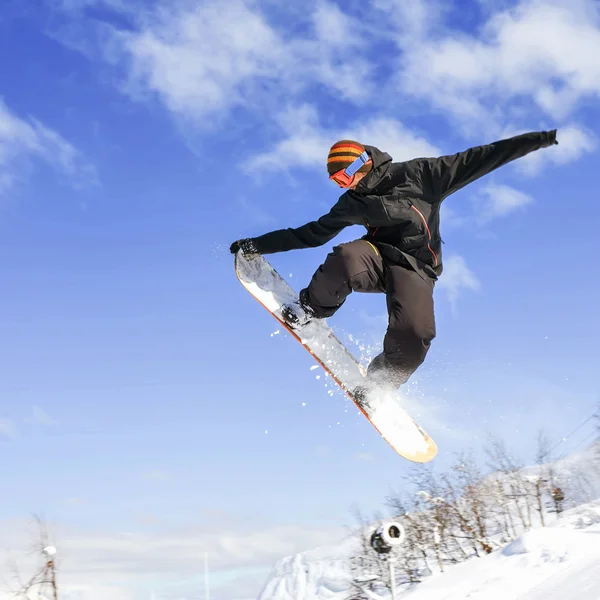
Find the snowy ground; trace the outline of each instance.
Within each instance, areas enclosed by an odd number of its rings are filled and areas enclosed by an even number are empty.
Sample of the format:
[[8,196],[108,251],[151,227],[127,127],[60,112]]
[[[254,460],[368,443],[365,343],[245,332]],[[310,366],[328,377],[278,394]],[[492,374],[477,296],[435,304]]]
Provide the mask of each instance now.
[[[531,530],[518,538],[503,549],[480,559],[476,558],[450,568],[445,573],[433,576],[409,590],[398,595],[409,600],[541,600],[600,600],[600,502],[587,504],[569,511],[562,518],[548,527]],[[285,559],[278,564],[258,600],[350,600],[346,560],[353,548],[353,540],[349,539],[346,544],[335,548],[323,548]]]
[[433,577],[401,596],[413,600],[463,600],[467,598],[474,600],[567,600],[573,598],[580,600],[600,600],[600,504],[596,504],[595,509],[591,506],[587,507],[597,522],[581,529],[575,529],[572,522],[579,522],[578,510],[565,518],[563,523],[527,532],[505,548],[482,559],[475,559],[454,567],[444,574]]

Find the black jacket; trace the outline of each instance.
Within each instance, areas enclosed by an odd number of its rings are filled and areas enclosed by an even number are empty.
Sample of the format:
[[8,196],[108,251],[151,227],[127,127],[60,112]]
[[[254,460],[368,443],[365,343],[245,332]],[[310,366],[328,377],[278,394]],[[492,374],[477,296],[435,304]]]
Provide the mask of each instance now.
[[268,254],[323,245],[332,239],[344,228],[351,225],[364,225],[368,233],[362,238],[376,245],[385,259],[392,263],[411,267],[422,275],[436,279],[442,273],[441,242],[439,227],[439,211],[441,203],[446,197],[473,181],[509,162],[536,150],[556,144],[556,130],[528,133],[438,158],[420,158],[394,164],[390,155],[372,146],[364,145],[373,162],[373,168],[360,182],[354,191],[346,191],[328,213],[317,220],[297,228],[281,229],[252,239],[260,254]]

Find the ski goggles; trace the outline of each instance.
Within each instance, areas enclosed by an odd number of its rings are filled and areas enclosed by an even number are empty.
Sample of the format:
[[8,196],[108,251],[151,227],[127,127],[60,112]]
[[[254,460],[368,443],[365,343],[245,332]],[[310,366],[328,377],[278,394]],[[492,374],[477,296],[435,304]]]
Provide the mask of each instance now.
[[343,188],[347,188],[353,183],[356,172],[365,164],[371,161],[366,151],[365,151],[347,167],[332,174],[329,178]]

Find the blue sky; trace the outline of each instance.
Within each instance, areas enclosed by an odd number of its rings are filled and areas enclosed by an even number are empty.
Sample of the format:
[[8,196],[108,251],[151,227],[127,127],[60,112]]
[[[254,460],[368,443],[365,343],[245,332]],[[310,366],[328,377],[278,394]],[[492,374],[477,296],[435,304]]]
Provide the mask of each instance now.
[[[40,0],[34,3],[4,2],[0,11],[0,235],[2,335],[0,339],[0,478],[5,489],[0,515],[0,538],[18,548],[28,514],[42,511],[54,525],[65,552],[64,578],[88,600],[105,597],[108,584],[113,598],[147,598],[151,588],[162,598],[197,598],[203,553],[208,551],[215,594],[223,600],[255,599],[274,559],[333,540],[343,526],[353,524],[352,506],[374,511],[410,469],[326,381],[306,352],[286,335],[236,281],[228,248],[233,240],[317,219],[336,201],[340,191],[325,177],[325,157],[331,144],[346,135],[377,146],[399,159],[446,154],[525,131],[557,128],[559,144],[500,170],[445,200],[442,222],[446,270],[435,291],[438,336],[426,362],[407,388],[411,408],[438,442],[440,470],[463,448],[479,448],[491,432],[504,437],[519,455],[531,457],[539,427],[556,443],[589,416],[598,400],[597,368],[600,292],[594,273],[599,244],[593,230],[600,215],[597,178],[600,74],[594,51],[600,44],[600,16],[593,0],[501,2],[471,1],[469,10],[453,11],[435,0],[350,2],[301,2],[284,9],[277,2],[142,2],[123,0]],[[355,295],[330,323],[354,350],[377,354],[385,328],[384,297]],[[272,256],[271,261],[298,291],[335,244],[363,234],[355,226],[324,247]],[[584,427],[560,446],[562,453],[577,447],[592,431]]]

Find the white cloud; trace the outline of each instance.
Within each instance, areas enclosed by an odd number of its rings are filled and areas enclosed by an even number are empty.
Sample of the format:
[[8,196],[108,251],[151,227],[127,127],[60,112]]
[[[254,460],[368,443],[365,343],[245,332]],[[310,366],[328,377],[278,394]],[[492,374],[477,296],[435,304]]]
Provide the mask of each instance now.
[[77,185],[94,181],[94,169],[83,160],[78,150],[56,132],[34,119],[27,121],[20,118],[8,109],[4,101],[0,98],[0,194],[7,191],[17,181],[21,178],[31,159],[36,158],[45,162],[67,177],[71,183]]
[[581,101],[597,98],[600,93],[600,62],[596,57],[600,42],[600,30],[597,4],[589,0],[574,0],[568,3],[551,0],[524,0],[514,7],[494,12],[474,36],[448,27],[443,34],[430,35],[427,30],[409,45],[399,44],[404,50],[401,60],[401,82],[403,91],[408,95],[421,97],[436,107],[453,114],[470,134],[479,133],[484,126],[487,135],[494,135],[512,118],[521,117],[524,122],[527,116],[537,111],[527,108],[527,103],[534,105],[553,123],[568,116]]
[[345,50],[352,51],[356,48],[360,48],[361,34],[357,22],[346,13],[341,10],[339,6],[330,2],[320,2],[312,14],[313,24],[317,38],[329,46]]
[[486,223],[495,218],[503,217],[525,207],[534,202],[532,197],[509,186],[497,184],[487,184],[482,191],[485,197],[484,201],[479,203],[478,218],[479,223]]
[[378,117],[373,117],[352,128],[343,134],[353,137],[370,145],[374,145],[387,152],[393,157],[394,161],[403,161],[418,157],[427,157],[441,155],[440,150],[426,139],[424,134],[420,134],[412,131],[399,121],[392,118]]
[[534,175],[540,172],[543,166],[549,163],[560,166],[574,161],[580,158],[584,153],[593,152],[597,146],[597,141],[595,136],[592,132],[581,126],[573,124],[569,124],[559,129],[557,135],[558,145],[552,147],[552,152],[534,152],[524,157],[515,163],[518,170],[529,175]]
[[576,160],[585,153],[594,151],[598,145],[594,134],[586,129],[576,125],[569,125],[560,128],[560,142],[556,149],[560,148],[560,152],[548,153],[547,155],[548,159],[559,165],[565,164]]
[[[340,98],[360,102],[367,98],[371,89],[370,64],[359,52],[362,40],[360,22],[350,17],[335,4],[320,1],[312,11],[307,11],[302,27],[292,29],[273,25],[265,13],[249,0],[231,0],[224,11],[221,3],[215,0],[202,3],[159,4],[156,10],[139,14],[134,30],[118,30],[111,26],[112,36],[101,38],[107,60],[117,64],[125,64],[127,72],[127,82],[122,89],[139,100],[155,95],[173,115],[200,127],[215,126],[215,119],[240,106],[260,117],[287,98],[299,95],[310,86],[323,86]],[[69,30],[66,42],[73,47],[87,47],[73,39],[74,32]]]
[[428,36],[433,35],[440,27],[445,28],[444,20],[451,8],[450,4],[441,0],[412,0],[408,3],[404,0],[373,0],[373,5],[379,12],[375,15],[381,25],[380,17],[383,13],[386,17],[386,22],[394,25],[396,32],[394,40],[399,47],[407,48]]
[[[582,102],[596,99],[600,93],[600,63],[594,58],[600,43],[600,20],[593,0],[574,0],[567,5],[557,0],[524,0],[511,7],[487,4],[484,21],[472,34],[452,26],[452,8],[441,0],[373,0],[361,15],[342,9],[339,3],[317,0],[302,11],[292,6],[272,7],[247,0],[230,0],[225,12],[218,1],[169,3],[160,1],[130,14],[129,29],[117,29],[113,24],[96,22],[97,31],[91,35],[78,27],[62,36],[71,47],[87,48],[96,39],[104,58],[126,75],[121,89],[137,100],[157,99],[174,117],[189,140],[199,128],[225,126],[224,119],[242,116],[245,130],[259,124],[261,137],[275,139],[269,149],[243,165],[248,172],[282,169],[290,163],[303,167],[319,167],[330,144],[340,137],[361,137],[389,151],[396,161],[438,152],[426,136],[409,128],[409,118],[423,113],[423,102],[460,128],[458,132],[478,143],[533,129],[559,128],[560,145],[545,153],[536,153],[517,162],[518,168],[532,174],[544,163],[565,164],[596,148],[593,135],[567,120]],[[100,2],[122,11],[121,0],[62,0],[77,7]]]
[[360,22],[341,10],[338,5],[331,2],[320,1],[311,16],[316,38],[310,38],[306,41],[299,41],[297,49],[302,47],[307,54],[299,53],[301,60],[294,67],[303,73],[305,64],[308,68],[306,75],[325,85],[333,91],[341,93],[342,97],[359,103],[372,93],[372,83],[370,75],[371,67],[369,60],[365,59],[361,50],[369,45],[364,36]]
[[326,158],[332,144],[341,139],[354,139],[366,144],[376,146],[392,155],[395,161],[407,160],[414,157],[439,155],[440,151],[423,136],[410,130],[396,119],[373,116],[368,119],[352,123],[346,128],[332,129],[328,130],[320,125],[317,109],[313,106],[306,104],[280,113],[276,118],[285,137],[275,145],[273,149],[252,158],[243,165],[248,172],[264,170],[281,170],[299,167],[317,168],[326,174]]
[[440,219],[444,229],[450,229],[464,227],[469,225],[470,221],[469,217],[463,214],[458,210],[455,207],[451,202],[446,201],[442,203],[440,210]]
[[131,90],[155,92],[169,110],[181,116],[198,121],[212,113],[245,102],[249,88],[257,78],[275,78],[282,67],[284,45],[277,33],[272,29],[261,14],[253,10],[242,1],[235,0],[229,3],[226,12],[218,2],[203,3],[190,8],[179,9],[175,7],[159,11],[139,31],[118,33],[116,37],[123,42],[122,48],[130,62]]
[[322,166],[325,172],[324,166],[329,148],[333,142],[324,130],[320,127],[316,107],[307,104],[288,109],[275,117],[280,128],[286,137],[275,145],[272,150],[257,155],[246,161],[243,165],[244,169],[249,172],[265,170],[277,170],[294,167],[313,167]]
[[481,287],[480,282],[476,276],[469,268],[466,264],[464,258],[458,255],[452,255],[444,259],[444,272],[438,281],[437,286],[443,289],[446,293],[454,310],[456,309],[457,301],[463,290],[479,291]]

